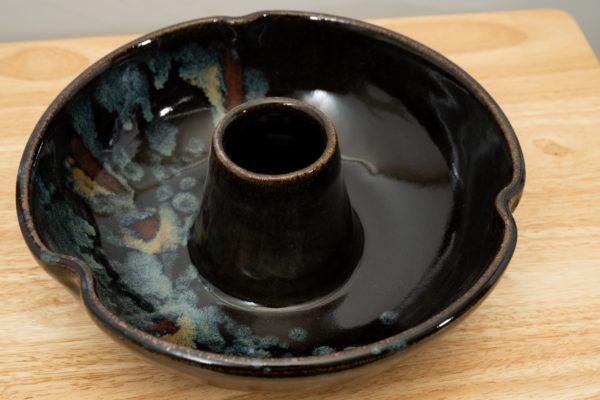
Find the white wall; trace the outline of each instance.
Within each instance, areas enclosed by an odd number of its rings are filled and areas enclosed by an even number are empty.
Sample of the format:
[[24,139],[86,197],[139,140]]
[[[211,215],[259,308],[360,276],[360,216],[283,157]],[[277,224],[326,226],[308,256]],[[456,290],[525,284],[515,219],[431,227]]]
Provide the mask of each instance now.
[[97,0],[0,0],[0,41],[29,40],[35,39],[131,33],[146,33],[170,24],[195,18],[216,15],[241,15],[262,9],[291,9],[323,12],[362,19],[384,17],[440,14],[515,9],[540,8],[559,8],[571,13],[579,22],[596,52],[600,55],[600,0],[594,0],[369,0],[290,0],[286,1],[258,0]]

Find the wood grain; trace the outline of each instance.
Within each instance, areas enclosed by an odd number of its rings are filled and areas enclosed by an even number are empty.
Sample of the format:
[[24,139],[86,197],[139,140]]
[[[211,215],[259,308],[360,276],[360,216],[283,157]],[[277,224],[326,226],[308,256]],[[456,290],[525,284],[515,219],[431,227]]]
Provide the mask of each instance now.
[[[483,305],[459,326],[424,347],[393,369],[366,381],[302,395],[312,399],[388,399],[409,398],[430,399],[535,398],[577,399],[600,398],[600,65],[572,17],[556,10],[530,11],[382,20],[376,23],[411,36],[442,52],[480,80],[504,109],[515,128],[523,148],[527,166],[527,185],[516,215],[520,235],[517,250],[505,276]],[[43,272],[32,260],[21,237],[15,215],[14,188],[20,154],[33,127],[50,101],[74,76],[93,61],[133,37],[125,36],[0,44],[0,320],[0,398],[12,399],[37,398],[114,398],[123,399],[167,397],[225,399],[298,399],[298,393],[272,395],[236,392],[199,384],[162,370],[134,356],[103,335],[67,291]]]

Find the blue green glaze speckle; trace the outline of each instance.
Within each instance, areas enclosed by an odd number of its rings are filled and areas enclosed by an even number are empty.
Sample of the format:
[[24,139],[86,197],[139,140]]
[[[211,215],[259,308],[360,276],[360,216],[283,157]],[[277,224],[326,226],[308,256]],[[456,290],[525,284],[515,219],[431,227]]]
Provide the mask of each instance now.
[[315,348],[312,352],[312,355],[316,356],[320,356],[329,354],[335,352],[335,351],[336,350],[331,347],[324,345],[325,346],[320,346]]
[[399,318],[399,314],[395,311],[385,311],[380,315],[379,320],[385,325],[391,325],[395,324],[398,320]]
[[158,164],[157,165],[153,165],[151,166],[151,170],[153,174],[158,181],[166,181],[174,174],[168,168],[162,165]]
[[197,179],[192,177],[185,177],[180,180],[179,184],[179,188],[182,190],[189,190],[193,189],[196,185],[197,183]]
[[196,138],[191,138],[187,143],[185,147],[186,151],[190,152],[191,154],[196,155],[204,151],[206,146],[205,145],[200,139]]
[[188,192],[182,192],[175,195],[172,201],[173,208],[183,213],[193,214],[199,209],[200,203],[197,197],[192,194]]
[[406,341],[402,340],[392,344],[390,347],[392,351],[398,351],[403,349],[407,347],[407,345]]
[[174,194],[173,189],[168,185],[160,185],[156,191],[156,197],[159,202],[163,202],[169,200]]
[[51,265],[60,263],[60,257],[59,257],[55,255],[45,252],[41,254],[40,259],[44,262]]
[[176,126],[170,123],[163,121],[156,121],[151,123],[146,130],[146,135],[148,139],[150,148],[164,156],[171,156],[177,145],[176,135],[177,137],[178,130]]
[[206,146],[203,141],[196,137],[192,137],[187,140],[184,144],[184,153],[182,159],[184,162],[191,163],[195,161],[205,152]]
[[262,338],[255,335],[249,327],[244,325],[237,325],[233,324],[229,330],[234,336],[233,344],[225,349],[225,354],[241,354],[250,357],[257,357],[262,358],[271,356],[269,348],[278,344],[278,338],[271,336],[267,336]]
[[141,109],[144,120],[148,122],[154,119],[149,97],[148,86],[146,79],[136,66],[129,65],[121,69],[117,69],[108,71],[99,86],[96,92],[96,98],[99,104],[103,106],[108,111],[117,113],[120,121],[125,129],[132,129],[135,118],[135,113],[138,107]]
[[144,175],[144,171],[142,167],[138,164],[133,162],[129,162],[131,163],[127,163],[122,169],[122,172],[123,176],[130,180],[134,182],[138,182],[142,179]]
[[307,333],[305,329],[300,327],[296,327],[289,330],[288,337],[292,340],[300,342],[305,340],[307,336]]

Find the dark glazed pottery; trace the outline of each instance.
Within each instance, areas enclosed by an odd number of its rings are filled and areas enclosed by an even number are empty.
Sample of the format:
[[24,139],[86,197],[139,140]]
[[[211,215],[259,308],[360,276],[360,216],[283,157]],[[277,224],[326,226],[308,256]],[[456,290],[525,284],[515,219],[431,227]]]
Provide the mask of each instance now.
[[262,12],[239,18],[209,18],[177,25],[140,38],[101,59],[70,84],[49,107],[34,130],[22,157],[17,185],[17,209],[24,238],[36,259],[47,271],[80,296],[95,322],[125,345],[164,365],[217,384],[250,388],[308,388],[364,373],[359,367],[381,359],[391,360],[472,310],[498,280],[514,251],[517,231],[511,213],[518,203],[524,184],[524,162],[515,134],[498,106],[470,76],[437,53],[401,35],[362,22],[324,15],[293,12]]
[[189,241],[191,258],[204,279],[235,298],[271,307],[279,307],[296,305],[328,294],[349,278],[362,253],[362,227],[350,204],[341,173],[341,159],[335,129],[331,121],[317,109],[297,100],[269,97],[248,102],[236,107],[223,117],[215,129],[201,208]]

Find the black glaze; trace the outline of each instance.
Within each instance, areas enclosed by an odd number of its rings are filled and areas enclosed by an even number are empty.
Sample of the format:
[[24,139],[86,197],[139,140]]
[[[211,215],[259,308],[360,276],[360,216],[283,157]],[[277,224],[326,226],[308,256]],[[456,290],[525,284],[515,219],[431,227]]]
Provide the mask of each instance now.
[[[257,377],[310,376],[351,368],[397,353],[445,327],[474,307],[496,282],[510,259],[516,242],[516,229],[508,207],[515,208],[524,184],[524,163],[513,130],[495,103],[468,75],[444,58],[405,37],[356,21],[320,15],[270,12],[237,19],[207,19],[180,25],[146,37],[116,51],[87,71],[62,93],[42,118],[25,149],[19,173],[17,196],[19,219],[24,236],[34,255],[50,273],[76,291],[77,273],[81,295],[97,324],[123,339],[134,349],[166,362],[189,373],[200,374],[206,370]],[[190,191],[197,198],[202,198],[208,146],[193,155],[186,154],[191,137],[208,144],[214,124],[210,97],[176,74],[186,57],[175,58],[170,69],[159,69],[162,54],[173,54],[190,43],[213,49],[222,65],[238,60],[238,67],[264,73],[268,82],[267,96],[285,96],[303,100],[322,110],[336,125],[342,157],[342,172],[352,204],[364,227],[364,253],[350,279],[329,297],[297,307],[273,309],[238,302],[203,281],[190,286],[197,295],[198,307],[216,304],[230,326],[253,331],[250,339],[223,325],[219,332],[227,343],[195,342],[196,349],[165,342],[165,334],[172,326],[147,330],[135,324],[137,314],[153,315],[154,300],[130,289],[119,270],[128,253],[107,239],[123,221],[94,213],[89,204],[71,189],[65,159],[82,150],[70,111],[87,98],[104,156],[119,148],[136,148],[135,160],[144,170],[144,179],[127,183],[133,188],[136,207],[155,206],[160,183],[178,188],[185,177],[199,179]],[[149,127],[148,115],[178,127],[178,142],[173,154],[161,160],[161,166],[179,173],[165,176],[160,182],[150,172],[149,141],[135,139]],[[151,84],[120,88],[125,92],[143,95],[115,105],[99,104],[95,94],[104,81],[118,86],[119,76],[137,73],[147,82],[156,81],[157,71],[163,71],[160,89]],[[174,280],[183,275],[190,259],[186,247],[174,256],[168,275]],[[96,234],[86,242],[78,241],[72,232],[91,228]],[[242,101],[232,89],[227,91],[228,108]],[[278,337],[278,342],[254,342],[256,337]],[[97,181],[104,176],[91,166]],[[36,186],[35,179],[44,183],[44,189]]]
[[[270,109],[249,102],[239,105],[244,109],[237,111],[239,117],[229,122],[228,126],[223,128],[227,133],[227,137],[222,137],[224,152],[232,162],[240,167],[253,173],[267,175],[280,175],[287,174],[304,169],[318,160],[325,150],[327,139],[325,128],[321,126],[320,121],[301,111],[297,112],[291,107],[286,107],[282,109],[276,105],[275,109]],[[282,104],[288,104],[290,100],[281,99]]]
[[269,307],[294,306],[330,293],[348,279],[362,253],[362,227],[351,207],[341,173],[341,158],[334,126],[328,118],[315,108],[297,100],[270,97],[244,103],[228,112],[215,128],[209,159],[209,170],[199,215],[194,225],[189,246],[191,257],[204,279],[224,292],[238,299]]

